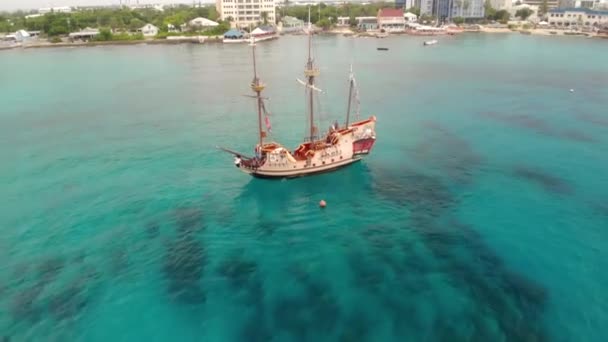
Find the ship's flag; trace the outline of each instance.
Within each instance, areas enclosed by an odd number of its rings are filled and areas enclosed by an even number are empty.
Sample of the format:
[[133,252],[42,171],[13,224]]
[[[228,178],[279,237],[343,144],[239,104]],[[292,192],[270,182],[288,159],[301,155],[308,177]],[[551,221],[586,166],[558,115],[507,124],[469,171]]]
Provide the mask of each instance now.
[[267,129],[270,134],[271,132],[271,124],[268,116],[265,116],[265,124]]

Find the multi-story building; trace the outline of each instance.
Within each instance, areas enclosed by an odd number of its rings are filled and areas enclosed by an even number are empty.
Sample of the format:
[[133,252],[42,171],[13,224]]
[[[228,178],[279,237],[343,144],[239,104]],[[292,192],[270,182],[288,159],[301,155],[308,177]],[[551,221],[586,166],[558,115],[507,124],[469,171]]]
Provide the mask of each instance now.
[[568,9],[558,9],[552,10],[547,13],[547,17],[549,24],[559,27],[569,27],[573,26],[582,27],[602,27],[608,24],[608,11],[603,11],[593,10],[586,8],[572,8]]
[[427,15],[435,18],[439,17],[439,21],[448,21],[456,17],[461,17],[466,19],[483,18],[485,14],[484,0],[418,0],[417,4],[420,9],[420,15]]
[[243,28],[252,26],[256,26],[259,22],[264,22],[264,15],[268,23],[274,25],[276,19],[275,4],[275,0],[216,0],[216,8],[220,16],[220,19],[226,21],[230,21],[233,27]]
[[596,2],[594,5],[593,9],[598,10],[608,10],[608,1],[606,2]]
[[508,11],[512,6],[512,1],[510,0],[491,0],[490,3],[492,7],[493,8],[497,10],[506,10]]
[[559,8],[585,8],[594,9],[598,6],[596,5],[601,3],[600,0],[559,0]]
[[452,4],[450,8],[451,10],[451,18],[461,17],[462,18],[469,19],[484,18],[485,14],[484,0],[451,0]]
[[[539,10],[542,6],[544,0],[523,0],[521,4],[526,4],[532,6],[538,6]],[[547,0],[547,6],[548,10],[551,10],[559,7],[560,5],[560,0]],[[565,0],[568,1],[570,0]]]
[[432,16],[434,12],[434,1],[432,0],[416,0],[416,7],[420,8],[420,14],[423,15],[430,15]]
[[416,0],[395,0],[395,8],[400,8],[406,10],[416,6]]

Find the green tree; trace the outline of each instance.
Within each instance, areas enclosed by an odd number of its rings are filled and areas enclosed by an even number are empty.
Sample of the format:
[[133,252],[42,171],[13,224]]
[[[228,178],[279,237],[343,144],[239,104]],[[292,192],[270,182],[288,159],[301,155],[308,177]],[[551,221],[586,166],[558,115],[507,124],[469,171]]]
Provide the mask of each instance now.
[[454,23],[459,25],[463,23],[464,23],[464,18],[460,17],[454,17],[452,20]]
[[420,8],[416,7],[412,7],[405,11],[407,12],[415,14],[416,16],[420,16]]
[[469,9],[471,4],[470,0],[464,0],[462,3],[463,12],[468,12],[468,8]]
[[434,21],[433,20],[436,18],[427,14],[422,14],[419,19],[422,23]]
[[268,12],[264,11],[260,13],[260,17],[262,20],[264,25],[267,25],[268,23]]
[[486,0],[484,3],[484,7],[485,17],[490,20],[495,20],[495,15],[496,11],[492,6],[490,0]]
[[141,28],[145,25],[146,25],[142,20],[135,18],[129,22],[129,28],[131,31],[135,31]]
[[544,16],[548,11],[548,4],[547,0],[542,0],[542,1],[539,8],[539,16]]
[[323,30],[327,30],[331,27],[331,23],[329,19],[327,18],[322,18],[316,22],[316,26],[321,27]]
[[58,15],[50,14],[42,18],[48,18],[48,21],[44,23],[42,29],[50,36],[55,36],[68,34],[70,32],[69,30],[68,17],[63,15]]
[[494,20],[498,21],[503,24],[506,24],[510,18],[510,14],[509,11],[505,10],[500,10],[496,12],[494,16]]
[[534,11],[528,8],[523,8],[516,11],[515,16],[520,18],[525,21],[528,18],[534,13]]
[[99,33],[94,39],[96,41],[110,41],[113,39],[113,35],[111,31],[108,29],[101,29]]
[[109,22],[109,27],[113,30],[124,27],[124,25],[120,19],[116,17],[112,17]]
[[211,6],[209,9],[208,17],[207,18],[214,21],[218,21],[220,17],[219,14],[216,9],[215,6]]

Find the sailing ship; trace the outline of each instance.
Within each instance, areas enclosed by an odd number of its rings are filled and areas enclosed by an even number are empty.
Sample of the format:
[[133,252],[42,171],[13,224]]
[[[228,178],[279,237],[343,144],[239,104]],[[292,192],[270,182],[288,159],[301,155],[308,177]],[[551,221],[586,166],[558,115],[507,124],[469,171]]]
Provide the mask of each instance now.
[[[372,116],[364,120],[350,122],[351,107],[354,97],[358,99],[358,92],[355,79],[351,68],[349,83],[349,96],[345,122],[342,126],[336,121],[326,133],[320,135],[315,124],[314,94],[322,91],[315,84],[315,79],[321,74],[312,57],[312,28],[309,20],[308,31],[308,57],[304,72],[306,81],[298,80],[306,89],[307,115],[307,135],[302,143],[294,150],[290,151],[279,143],[267,140],[271,129],[269,118],[265,106],[265,99],[262,95],[265,85],[257,74],[255,37],[251,37],[253,68],[253,79],[250,86],[254,94],[252,97],[257,101],[258,141],[254,148],[255,156],[249,156],[226,148],[218,147],[222,150],[234,155],[234,165],[242,171],[255,177],[266,178],[289,178],[310,175],[332,171],[359,161],[370,153],[376,140],[375,126],[377,117]],[[357,99],[356,104],[356,118],[358,119],[359,109]]]

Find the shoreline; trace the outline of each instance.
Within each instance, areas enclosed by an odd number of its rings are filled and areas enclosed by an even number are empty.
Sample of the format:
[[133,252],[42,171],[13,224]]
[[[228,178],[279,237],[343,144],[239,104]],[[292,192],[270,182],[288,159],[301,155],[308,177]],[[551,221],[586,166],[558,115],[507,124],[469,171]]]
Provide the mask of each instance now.
[[84,47],[109,46],[140,45],[168,45],[193,44],[222,43],[222,39],[214,36],[210,37],[205,37],[201,40],[197,37],[185,37],[182,39],[154,39],[134,40],[112,41],[82,42],[63,42],[59,43],[43,42],[28,44],[19,44],[12,46],[0,46],[0,51],[4,50],[25,49],[61,48]]
[[[19,49],[67,48],[82,47],[111,46],[140,45],[170,45],[193,44],[213,44],[222,43],[222,36],[200,37],[186,37],[179,39],[149,39],[129,41],[110,41],[88,42],[66,42],[58,43],[42,42],[30,44],[19,44],[12,46],[0,46],[0,51]],[[545,36],[561,36],[608,39],[608,36],[604,36],[593,33],[576,32],[570,33],[568,31],[548,29],[532,29],[528,30],[520,29],[496,28],[487,28],[486,27],[474,31],[466,30],[456,35],[471,33],[492,34],[523,34]],[[318,33],[325,35],[341,35],[347,37],[359,38],[368,37],[375,37],[376,33],[372,32],[356,32],[346,29],[337,29]],[[388,36],[405,36],[420,37],[405,33],[393,33]],[[435,35],[429,35],[428,37],[435,37]]]

